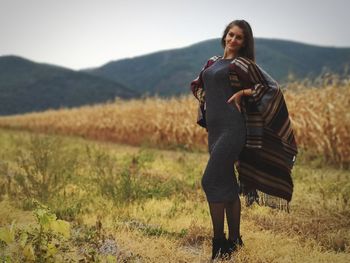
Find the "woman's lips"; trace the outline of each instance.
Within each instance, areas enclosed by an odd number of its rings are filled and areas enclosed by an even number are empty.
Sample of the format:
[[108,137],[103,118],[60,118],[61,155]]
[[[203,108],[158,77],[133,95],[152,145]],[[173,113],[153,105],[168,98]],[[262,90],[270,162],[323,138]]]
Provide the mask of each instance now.
[[234,47],[238,45],[236,44],[230,44],[230,46]]

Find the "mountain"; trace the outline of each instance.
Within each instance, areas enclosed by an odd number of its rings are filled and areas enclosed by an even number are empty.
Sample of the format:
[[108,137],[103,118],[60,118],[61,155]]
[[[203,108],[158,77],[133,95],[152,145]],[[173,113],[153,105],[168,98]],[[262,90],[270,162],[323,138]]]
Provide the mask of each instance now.
[[7,115],[46,110],[51,108],[54,109],[62,107],[72,107],[89,104],[104,102],[108,100],[112,100],[117,96],[126,99],[141,96],[138,92],[124,86],[116,82],[86,73],[72,70],[48,64],[36,63],[26,59],[16,56],[0,56],[0,115]]
[[[190,93],[190,83],[197,75],[208,58],[214,55],[223,55],[223,49],[220,45],[220,39],[210,39],[186,47],[156,52],[136,57],[112,61],[100,67],[84,69],[77,71],[48,64],[38,63],[16,56],[0,56],[0,115],[7,115],[51,109],[56,109],[62,107],[74,107],[89,104],[102,103],[113,99],[117,96],[124,99],[137,98],[144,96],[157,94],[164,97],[174,96]],[[344,68],[350,66],[350,48],[324,47],[283,40],[255,38],[257,63],[273,77],[281,83],[285,82],[291,73],[297,78],[314,77],[325,71],[330,71],[341,74],[344,72]]]
[[[88,69],[83,71],[118,82],[126,86],[131,87],[142,93],[148,93],[151,95],[157,93],[162,96],[166,96],[177,95],[189,92],[189,82],[196,77],[202,67],[210,56],[223,54],[223,49],[220,44],[220,38],[200,42],[183,48],[157,52],[141,56],[113,61],[94,69]],[[324,47],[283,40],[255,38],[256,54],[256,62],[279,82],[285,82],[290,74],[297,78],[313,78],[319,75],[322,71],[326,70],[341,74],[343,73],[345,65],[350,65],[350,48],[344,48]]]

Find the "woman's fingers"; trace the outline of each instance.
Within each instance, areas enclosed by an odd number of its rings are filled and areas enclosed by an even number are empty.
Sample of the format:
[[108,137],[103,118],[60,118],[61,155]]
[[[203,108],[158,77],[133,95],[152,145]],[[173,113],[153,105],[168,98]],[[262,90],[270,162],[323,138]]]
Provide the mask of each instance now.
[[239,104],[235,102],[236,105],[239,111],[240,113],[241,111],[241,109]]
[[240,113],[241,111],[240,104],[240,100],[234,99],[236,98],[231,97],[227,102],[228,103],[232,103],[230,102],[234,101],[234,103],[238,109]]
[[231,103],[232,101],[236,100],[237,97],[235,93],[234,95],[233,95],[228,99],[227,103]]
[[227,101],[227,103],[231,103],[233,101],[237,107],[239,111],[240,112],[241,112],[240,101],[241,103],[241,98],[238,94],[240,93],[235,93],[234,95],[230,97]]

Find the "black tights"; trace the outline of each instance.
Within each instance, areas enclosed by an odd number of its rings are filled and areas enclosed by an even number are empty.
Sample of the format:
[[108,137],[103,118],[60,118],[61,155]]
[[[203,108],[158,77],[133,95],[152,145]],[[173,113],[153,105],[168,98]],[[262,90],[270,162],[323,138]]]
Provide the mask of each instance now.
[[213,226],[214,238],[219,238],[223,237],[224,233],[224,214],[226,210],[226,217],[228,225],[229,233],[229,239],[234,240],[240,236],[240,220],[241,206],[240,199],[237,197],[236,201],[228,202],[216,203],[209,202],[209,207]]

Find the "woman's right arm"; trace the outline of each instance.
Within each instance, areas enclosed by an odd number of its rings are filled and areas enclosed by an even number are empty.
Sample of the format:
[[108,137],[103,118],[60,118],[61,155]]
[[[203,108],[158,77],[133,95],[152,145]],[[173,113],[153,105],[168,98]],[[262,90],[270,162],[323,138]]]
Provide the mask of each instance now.
[[205,69],[211,65],[211,57],[203,66],[198,76],[191,82],[190,87],[192,92],[195,97],[200,103],[202,106],[205,102],[205,91],[203,85],[203,76],[202,76]]

